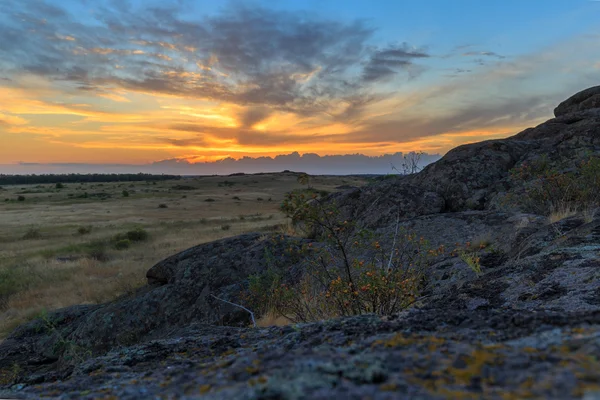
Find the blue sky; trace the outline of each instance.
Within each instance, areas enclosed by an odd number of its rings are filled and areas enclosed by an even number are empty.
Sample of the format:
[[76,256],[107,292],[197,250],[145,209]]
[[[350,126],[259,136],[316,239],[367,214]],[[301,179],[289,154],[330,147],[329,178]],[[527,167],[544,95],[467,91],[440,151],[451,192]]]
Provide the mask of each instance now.
[[552,108],[575,92],[600,83],[600,0],[459,1],[357,0],[254,1],[30,0],[4,0],[0,8],[0,96],[0,164],[35,162],[145,163],[168,160],[193,162],[245,157],[273,156],[293,152],[327,154],[361,153],[373,156],[416,149],[440,154],[461,143],[505,137],[552,117]]

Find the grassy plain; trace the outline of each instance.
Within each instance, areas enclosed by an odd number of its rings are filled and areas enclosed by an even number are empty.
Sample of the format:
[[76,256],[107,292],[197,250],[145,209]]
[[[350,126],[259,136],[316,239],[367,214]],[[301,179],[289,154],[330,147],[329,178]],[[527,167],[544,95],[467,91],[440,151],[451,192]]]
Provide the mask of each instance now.
[[[19,324],[32,318],[42,311],[78,304],[106,302],[145,284],[145,272],[161,259],[198,244],[246,232],[287,230],[287,221],[278,208],[286,192],[307,187],[297,182],[298,174],[289,173],[247,175],[188,177],[179,180],[156,182],[72,183],[58,189],[55,184],[3,186],[0,190],[0,340]],[[360,186],[366,183],[365,178],[346,176],[311,176],[310,185],[317,190],[332,192],[342,185]],[[128,243],[120,250],[115,248],[114,236],[139,228],[148,232],[148,240]]]

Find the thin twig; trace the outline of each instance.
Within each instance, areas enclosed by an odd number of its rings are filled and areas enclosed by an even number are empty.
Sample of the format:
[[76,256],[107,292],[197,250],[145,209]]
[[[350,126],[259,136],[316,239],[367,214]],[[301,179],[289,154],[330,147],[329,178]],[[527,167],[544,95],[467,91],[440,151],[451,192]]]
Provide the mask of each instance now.
[[245,307],[238,304],[233,303],[223,299],[217,297],[211,294],[212,297],[216,299],[226,303],[240,308],[248,312],[251,316],[252,322],[253,322],[253,326],[256,328],[257,326],[254,315],[254,313]]
[[397,216],[395,232],[394,238],[390,253],[390,258],[388,264],[388,269],[387,267],[388,272],[391,270],[394,250],[396,245],[397,237],[399,229],[399,226],[400,216],[398,212]]

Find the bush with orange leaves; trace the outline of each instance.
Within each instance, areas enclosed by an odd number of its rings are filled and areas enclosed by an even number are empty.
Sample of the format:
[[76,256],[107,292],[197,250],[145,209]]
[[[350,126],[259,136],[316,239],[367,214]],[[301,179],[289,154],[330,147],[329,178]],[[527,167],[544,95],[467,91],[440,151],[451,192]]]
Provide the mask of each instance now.
[[287,282],[279,275],[273,274],[273,270],[251,278],[250,297],[263,297],[267,294],[271,314],[284,317],[293,322],[306,322],[344,316],[372,313],[386,315],[401,311],[415,302],[424,286],[427,268],[435,257],[444,251],[443,247],[431,248],[426,240],[404,230],[397,219],[394,231],[388,235],[378,235],[371,231],[359,228],[354,221],[344,219],[334,203],[291,193],[280,207],[294,223],[310,231],[320,241],[306,244],[297,250],[302,262],[302,277],[294,282]]

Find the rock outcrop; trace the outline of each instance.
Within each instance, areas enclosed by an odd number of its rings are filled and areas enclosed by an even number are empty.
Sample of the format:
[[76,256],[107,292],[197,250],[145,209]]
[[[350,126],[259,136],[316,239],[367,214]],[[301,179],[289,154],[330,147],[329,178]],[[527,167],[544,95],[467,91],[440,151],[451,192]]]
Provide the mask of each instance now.
[[273,265],[293,275],[302,271],[302,262],[288,249],[300,246],[307,240],[249,234],[197,246],[162,261],[147,272],[148,285],[132,295],[109,304],[69,307],[18,328],[0,346],[0,393],[7,397],[101,398],[110,394],[122,399],[159,397],[268,399],[335,398],[359,399],[474,398],[598,398],[600,389],[600,215],[573,216],[550,224],[548,218],[501,205],[507,195],[520,193],[523,183],[511,179],[509,170],[542,158],[555,168],[567,168],[591,155],[600,156],[600,86],[576,94],[555,108],[556,118],[509,138],[461,146],[417,174],[350,189],[329,197],[350,218],[381,233],[393,232],[397,223],[437,245],[481,241],[494,244],[480,252],[483,275],[474,274],[456,254],[440,255],[431,269],[423,296],[413,307],[394,316],[367,315],[282,327],[248,328],[248,313],[219,300],[236,301],[249,275]]
[[582,91],[574,95],[557,106],[554,111],[554,115],[558,117],[580,111],[591,109],[596,109],[600,108],[600,86],[595,86]]

